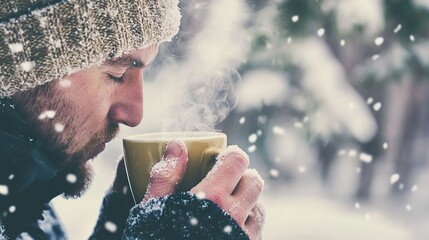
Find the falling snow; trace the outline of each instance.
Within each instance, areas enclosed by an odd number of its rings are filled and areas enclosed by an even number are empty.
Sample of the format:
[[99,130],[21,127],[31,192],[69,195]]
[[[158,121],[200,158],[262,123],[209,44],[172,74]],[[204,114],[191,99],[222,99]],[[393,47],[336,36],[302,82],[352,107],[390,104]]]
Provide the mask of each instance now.
[[223,230],[223,232],[228,233],[228,234],[232,232],[232,227],[230,225],[226,225]]
[[14,54],[20,52],[22,52],[24,50],[23,45],[22,43],[12,43],[14,44],[9,44],[9,47],[13,55]]
[[337,154],[340,156],[344,156],[346,154],[346,150],[344,149],[340,149]]
[[32,62],[28,61],[27,61],[22,63],[21,62],[20,66],[23,71],[28,72],[32,70],[35,66],[35,62],[31,61]]
[[293,15],[291,19],[293,20],[291,21],[295,23],[299,21],[299,16],[297,15],[294,15],[294,17]]
[[380,57],[380,55],[376,54],[374,55],[373,55],[371,59],[374,61],[378,60]]
[[358,209],[360,209],[360,203],[358,202],[355,203],[355,208]]
[[362,162],[369,163],[371,163],[373,159],[373,156],[369,154],[364,153],[360,153],[359,158]]
[[9,211],[10,213],[14,213],[16,210],[16,206],[13,206],[13,205],[9,207]]
[[194,217],[193,216],[190,220],[190,224],[194,226],[196,226],[198,223],[198,219]]
[[407,204],[405,207],[407,211],[412,211],[412,208],[410,204]]
[[343,38],[340,42],[341,47],[342,46],[345,46],[346,42]]
[[378,102],[374,104],[373,107],[374,111],[379,111],[381,109],[382,105],[380,102]]
[[388,149],[388,144],[389,143],[385,142],[383,144],[383,149]]
[[58,83],[61,87],[66,88],[71,86],[71,81],[67,79],[61,79]]
[[252,134],[248,137],[248,141],[253,144],[254,143],[257,141],[258,137],[258,135],[256,134]]
[[349,157],[356,157],[357,155],[357,151],[353,149],[349,150],[348,153]]
[[201,200],[202,199],[206,199],[206,193],[202,191],[198,192],[198,194],[197,192],[196,197]]
[[278,126],[274,126],[272,129],[272,132],[276,135],[285,135],[285,133],[286,133],[284,128]]
[[7,195],[9,194],[9,190],[8,186],[4,185],[0,185],[0,195]]
[[415,39],[414,35],[410,35],[409,38],[412,43],[413,41],[414,43]]
[[56,132],[60,133],[64,131],[64,125],[60,123],[55,123],[54,128]]
[[72,184],[76,183],[77,180],[77,176],[75,174],[69,173],[71,174],[67,174],[66,179],[68,182]]
[[384,38],[382,37],[377,37],[374,41],[374,43],[378,46],[382,45],[384,42]]
[[416,185],[414,185],[411,190],[412,192],[416,192],[418,190],[418,186]]
[[43,120],[47,118],[49,119],[53,119],[55,117],[56,113],[56,111],[52,110],[47,110],[43,112],[39,115],[38,119],[41,120]]
[[240,125],[241,124],[244,124],[246,120],[246,118],[245,117],[241,117],[239,120]]
[[14,174],[10,174],[12,175],[9,175],[8,180],[13,180],[14,178]]
[[317,30],[317,34],[320,38],[321,37],[325,34],[325,29],[323,28],[321,28]]
[[402,26],[401,24],[398,24],[394,30],[394,32],[395,34],[399,32],[401,30]]
[[270,173],[270,176],[275,178],[279,177],[280,174],[278,170],[276,169],[271,169],[269,173]]
[[106,221],[104,226],[106,230],[112,233],[115,233],[117,230],[117,225],[110,221]]
[[295,128],[303,128],[303,123],[301,122],[295,122],[294,125]]
[[372,104],[374,100],[372,97],[369,97],[367,100],[367,104]]
[[248,147],[248,152],[251,153],[255,152],[257,148],[256,145],[252,145]]
[[392,184],[392,185],[396,183],[400,178],[400,175],[396,173],[394,174],[390,177],[390,184]]

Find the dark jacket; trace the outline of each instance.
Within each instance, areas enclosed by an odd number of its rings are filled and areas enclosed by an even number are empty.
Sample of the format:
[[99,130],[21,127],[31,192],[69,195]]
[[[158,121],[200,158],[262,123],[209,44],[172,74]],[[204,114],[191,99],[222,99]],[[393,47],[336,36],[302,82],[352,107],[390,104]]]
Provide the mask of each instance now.
[[[28,126],[9,99],[0,99],[0,238],[19,239],[25,235],[37,240],[52,239],[67,239],[62,227],[54,211],[49,204],[52,199],[62,193],[62,187],[66,180],[55,167],[50,164],[49,157],[43,154],[42,147],[43,142],[36,139],[32,133],[32,126]],[[99,218],[90,239],[108,240],[113,239],[209,239],[217,240],[232,239],[248,239],[248,237],[232,218],[211,201],[198,198],[189,192],[178,193],[161,198],[153,199],[144,204],[134,205],[130,193],[114,192],[108,192],[104,198]]]

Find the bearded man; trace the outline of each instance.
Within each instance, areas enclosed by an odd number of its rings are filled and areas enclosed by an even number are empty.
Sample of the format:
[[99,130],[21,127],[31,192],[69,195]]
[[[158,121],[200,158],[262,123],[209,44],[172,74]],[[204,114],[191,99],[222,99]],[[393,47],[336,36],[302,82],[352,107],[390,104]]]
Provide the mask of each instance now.
[[[22,0],[18,1],[1,1],[0,14],[0,239],[65,239],[65,234],[49,202],[59,194],[67,198],[79,198],[91,183],[92,171],[88,161],[104,150],[105,144],[116,136],[120,124],[136,126],[141,122],[143,114],[143,71],[153,61],[162,42],[169,41],[177,33],[180,22],[180,14],[177,0]],[[259,239],[264,216],[257,202],[263,187],[263,181],[256,172],[248,170],[249,158],[238,148],[231,148],[222,154],[218,170],[209,178],[204,179],[189,192],[175,192],[175,187],[186,171],[187,157],[186,145],[179,141],[170,141],[161,161],[178,161],[150,177],[151,186],[142,202],[135,205],[129,190],[123,160],[119,162],[116,177],[104,199],[99,218],[90,239]]]

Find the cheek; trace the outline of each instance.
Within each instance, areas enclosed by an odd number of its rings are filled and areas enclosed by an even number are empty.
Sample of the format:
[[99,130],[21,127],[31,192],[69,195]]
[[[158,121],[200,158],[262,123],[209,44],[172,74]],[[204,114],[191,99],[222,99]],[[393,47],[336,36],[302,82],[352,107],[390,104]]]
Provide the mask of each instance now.
[[79,129],[84,129],[91,132],[96,131],[105,126],[106,119],[110,108],[110,99],[113,91],[113,87],[102,79],[101,76],[97,76],[93,74],[78,74],[80,75],[75,75],[70,79],[71,85],[67,88],[63,89],[64,99],[73,111],[75,116],[75,121],[78,125]]

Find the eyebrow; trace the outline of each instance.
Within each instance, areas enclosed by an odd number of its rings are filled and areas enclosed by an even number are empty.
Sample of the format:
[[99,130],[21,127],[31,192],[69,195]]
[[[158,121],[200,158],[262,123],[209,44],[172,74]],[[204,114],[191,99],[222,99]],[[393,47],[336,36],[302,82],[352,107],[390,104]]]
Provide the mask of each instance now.
[[147,66],[146,64],[139,59],[134,58],[130,55],[126,56],[125,56],[113,59],[109,59],[105,60],[104,64],[108,65],[108,66],[132,68],[143,68]]

